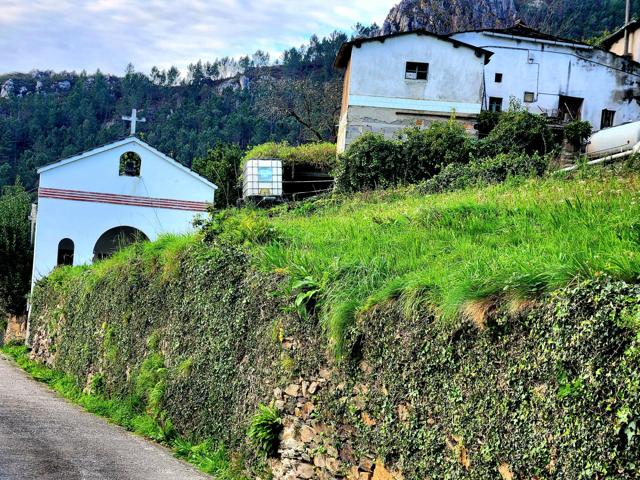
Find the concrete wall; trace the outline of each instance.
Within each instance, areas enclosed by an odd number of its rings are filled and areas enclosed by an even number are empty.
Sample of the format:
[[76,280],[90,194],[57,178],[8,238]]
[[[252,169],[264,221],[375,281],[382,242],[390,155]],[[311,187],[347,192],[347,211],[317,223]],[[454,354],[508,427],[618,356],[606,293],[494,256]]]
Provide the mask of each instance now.
[[[461,47],[434,37],[422,35],[406,35],[379,41],[364,42],[360,48],[353,47],[346,83],[338,135],[338,152],[342,151],[358,136],[366,131],[375,131],[390,135],[400,128],[418,124],[426,125],[436,119],[441,120],[448,119],[454,110],[461,119],[473,117],[481,111],[483,92],[483,77],[484,55],[478,56],[473,49]],[[406,62],[421,62],[429,64],[428,80],[405,80]]]
[[[518,37],[514,38],[483,32],[469,32],[452,35],[458,40],[478,46],[494,52],[490,62],[485,68],[486,88],[486,99],[493,97],[503,98],[503,109],[508,108],[510,96],[523,102],[526,91],[535,93],[535,102],[523,104],[531,113],[546,113],[553,115],[558,112],[560,95],[584,98],[581,118],[590,122],[596,131],[600,129],[602,109],[615,110],[614,125],[640,119],[640,106],[636,98],[640,95],[640,71],[634,66],[621,58],[603,50],[539,42]],[[501,84],[495,81],[495,73],[502,73],[503,77]]]
[[[74,242],[74,265],[90,263],[93,258],[93,249],[99,237],[109,229],[121,226],[133,227],[143,232],[152,241],[163,233],[184,233],[192,230],[192,220],[200,212],[178,209],[172,203],[167,208],[108,203],[97,201],[81,201],[65,198],[49,198],[43,195],[43,189],[52,189],[115,195],[117,199],[126,198],[165,199],[179,201],[214,202],[214,188],[138,143],[128,143],[41,173],[34,252],[33,282],[46,275],[56,266],[59,242],[66,237]],[[119,176],[120,155],[129,151],[136,152],[141,158],[140,177]]]

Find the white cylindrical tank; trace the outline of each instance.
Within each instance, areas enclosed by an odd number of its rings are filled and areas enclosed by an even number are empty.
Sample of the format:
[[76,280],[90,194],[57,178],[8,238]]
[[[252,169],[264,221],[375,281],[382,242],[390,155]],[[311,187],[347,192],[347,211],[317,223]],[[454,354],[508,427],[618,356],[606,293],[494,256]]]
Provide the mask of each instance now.
[[597,158],[633,150],[636,145],[640,143],[640,121],[638,122],[633,122],[614,127],[608,128],[595,133],[591,137],[586,149],[588,157]]
[[251,159],[246,162],[243,171],[243,199],[255,197],[281,197],[283,193],[282,172],[282,161],[277,159]]

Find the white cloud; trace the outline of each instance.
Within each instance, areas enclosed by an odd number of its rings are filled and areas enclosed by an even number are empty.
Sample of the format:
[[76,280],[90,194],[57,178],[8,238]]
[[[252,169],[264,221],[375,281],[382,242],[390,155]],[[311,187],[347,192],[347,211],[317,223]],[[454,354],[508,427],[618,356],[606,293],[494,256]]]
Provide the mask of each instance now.
[[147,71],[154,65],[165,67],[175,65],[184,70],[186,65],[199,59],[208,60],[223,56],[238,56],[260,49],[279,54],[284,47],[298,46],[307,41],[311,34],[325,35],[336,29],[349,32],[355,23],[382,22],[396,0],[354,0],[349,3],[327,0],[288,1],[284,0],[194,0],[190,1],[146,0],[74,0],[62,2],[58,0],[5,0],[0,17],[0,72],[27,71],[35,69],[105,71],[121,74],[128,62],[133,63],[138,70]]

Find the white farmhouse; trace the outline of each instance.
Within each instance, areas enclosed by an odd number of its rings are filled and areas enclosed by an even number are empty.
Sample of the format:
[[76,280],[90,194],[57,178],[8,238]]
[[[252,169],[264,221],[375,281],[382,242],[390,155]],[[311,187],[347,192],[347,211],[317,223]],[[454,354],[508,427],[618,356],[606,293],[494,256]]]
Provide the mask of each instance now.
[[163,233],[183,233],[191,230],[194,217],[206,211],[209,204],[213,203],[216,186],[134,136],[130,137],[38,169],[40,176],[34,253],[33,282],[46,275],[58,265],[79,265],[109,256],[122,244],[138,238],[153,240]]
[[[399,129],[412,125],[427,126],[433,121],[445,119],[455,111],[456,118],[473,134],[476,117],[483,110],[501,111],[508,108],[511,98],[515,98],[532,113],[545,115],[561,124],[577,118],[589,121],[596,130],[640,120],[640,64],[627,57],[583,43],[548,35],[518,23],[512,27],[504,29],[489,29],[456,33],[444,37],[421,30],[356,40],[343,44],[334,66],[346,69],[338,136],[338,152],[342,152],[361,134],[368,131],[379,132],[390,136]],[[635,53],[637,35],[633,29],[631,43]],[[618,34],[610,42],[620,41]]]
[[494,52],[491,61],[485,68],[485,98],[483,108],[491,110],[505,110],[511,97],[517,98],[531,113],[544,114],[563,122],[575,119],[588,120],[596,130],[640,119],[640,64],[611,52],[582,43],[545,34],[519,23],[510,28],[481,30],[451,34],[451,38]]
[[436,120],[446,120],[455,112],[456,118],[472,131],[474,127],[475,119],[481,110],[483,101],[483,69],[492,54],[488,51],[452,38],[420,30],[369,38],[357,39],[344,44],[341,48],[335,62],[335,67],[346,69],[338,136],[338,152],[342,152],[361,134],[368,131],[379,132],[389,136],[398,130],[413,125],[425,126]]

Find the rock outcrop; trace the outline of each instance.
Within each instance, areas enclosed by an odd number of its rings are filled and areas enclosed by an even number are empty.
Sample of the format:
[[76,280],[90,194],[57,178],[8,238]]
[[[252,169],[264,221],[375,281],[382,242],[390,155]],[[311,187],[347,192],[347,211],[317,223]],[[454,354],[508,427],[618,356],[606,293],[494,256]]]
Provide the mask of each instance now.
[[386,34],[423,28],[432,32],[440,34],[484,28],[497,28],[508,27],[514,24],[518,17],[517,9],[514,0],[403,0],[390,11],[383,25],[382,32]]

